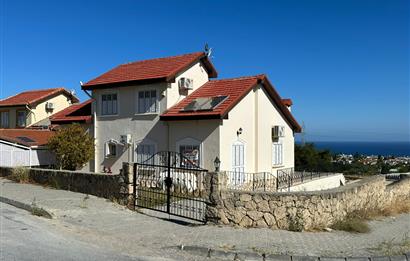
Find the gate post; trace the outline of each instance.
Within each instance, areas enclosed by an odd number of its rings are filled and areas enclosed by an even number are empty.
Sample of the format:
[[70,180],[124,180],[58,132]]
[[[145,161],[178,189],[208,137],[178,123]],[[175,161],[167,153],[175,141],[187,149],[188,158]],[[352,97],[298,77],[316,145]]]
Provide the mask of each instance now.
[[172,180],[170,176],[171,168],[171,153],[169,150],[167,153],[167,176],[165,181],[167,193],[167,213],[170,214],[171,192]]
[[136,196],[136,190],[135,186],[136,180],[134,175],[136,171],[134,164],[126,162],[123,163],[122,172],[123,176],[125,185],[126,187],[126,193],[125,198],[127,207],[132,210],[135,210]]
[[226,190],[227,186],[227,176],[225,172],[207,172],[205,176],[205,183],[204,181],[206,195],[207,199],[208,199],[206,203],[205,220],[206,222],[210,222],[216,224],[220,223],[221,218],[220,215],[220,211],[219,211],[222,207],[223,202],[222,201],[222,194]]

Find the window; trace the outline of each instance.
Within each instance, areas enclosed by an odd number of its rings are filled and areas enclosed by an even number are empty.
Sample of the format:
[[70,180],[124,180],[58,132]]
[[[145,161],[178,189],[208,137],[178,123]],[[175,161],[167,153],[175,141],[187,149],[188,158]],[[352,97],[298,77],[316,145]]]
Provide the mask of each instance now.
[[191,162],[197,166],[200,166],[200,146],[198,145],[180,145],[179,148],[179,152],[186,158]]
[[105,144],[105,156],[108,157],[116,157],[117,155],[117,142],[113,141],[110,141]]
[[272,163],[274,166],[283,165],[283,143],[280,141],[276,141],[272,143]]
[[4,112],[0,112],[0,128],[9,128],[9,112],[7,111],[2,111]]
[[157,94],[156,90],[152,90],[148,91],[139,91],[138,94],[138,113],[156,113],[157,111]]
[[26,125],[26,117],[27,115],[26,111],[17,111],[17,127],[25,127]]
[[101,109],[101,114],[104,115],[116,115],[118,112],[118,105],[117,94],[102,94]]
[[137,163],[141,163],[147,160],[153,155],[155,154],[155,144],[149,143],[139,143],[136,147],[136,161]]

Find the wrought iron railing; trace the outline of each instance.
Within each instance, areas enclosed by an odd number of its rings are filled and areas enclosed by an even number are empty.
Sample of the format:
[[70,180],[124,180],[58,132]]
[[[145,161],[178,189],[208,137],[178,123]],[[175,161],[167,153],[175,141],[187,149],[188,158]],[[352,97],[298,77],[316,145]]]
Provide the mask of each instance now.
[[276,191],[276,177],[272,173],[266,172],[252,173],[236,171],[224,171],[227,176],[227,188],[232,190],[255,191]]
[[325,172],[303,171],[295,171],[294,168],[288,168],[286,169],[281,169],[277,171],[277,190],[289,189],[291,187],[309,181],[320,178],[331,176],[336,174],[338,173]]

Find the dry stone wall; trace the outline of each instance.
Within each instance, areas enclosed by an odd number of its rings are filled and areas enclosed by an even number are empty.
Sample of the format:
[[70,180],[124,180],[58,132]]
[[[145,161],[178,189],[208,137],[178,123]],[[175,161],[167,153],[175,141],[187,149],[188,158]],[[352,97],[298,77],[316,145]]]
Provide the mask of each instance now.
[[212,223],[245,227],[266,227],[274,229],[285,229],[298,231],[328,227],[338,220],[343,220],[347,214],[357,211],[387,206],[395,201],[410,197],[410,179],[404,179],[387,187],[384,176],[372,176],[351,184],[333,189],[323,191],[303,192],[251,192],[227,190],[225,186],[226,178],[223,173],[214,173],[211,180],[213,189],[210,194],[210,201],[206,213],[207,220]]

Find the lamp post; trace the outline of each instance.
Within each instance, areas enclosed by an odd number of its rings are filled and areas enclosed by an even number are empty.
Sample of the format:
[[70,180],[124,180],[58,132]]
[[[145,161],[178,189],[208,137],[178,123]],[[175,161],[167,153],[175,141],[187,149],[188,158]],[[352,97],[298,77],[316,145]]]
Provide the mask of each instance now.
[[217,172],[219,172],[220,168],[220,164],[221,162],[218,156],[217,156],[214,161],[214,165],[216,173]]

